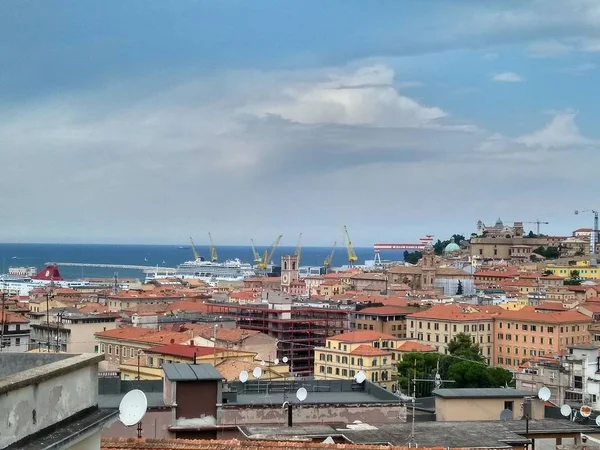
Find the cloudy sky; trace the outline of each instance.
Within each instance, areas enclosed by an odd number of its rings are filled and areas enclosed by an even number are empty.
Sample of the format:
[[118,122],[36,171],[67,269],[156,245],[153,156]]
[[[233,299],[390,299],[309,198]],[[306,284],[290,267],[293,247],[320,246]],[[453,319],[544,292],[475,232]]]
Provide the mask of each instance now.
[[269,243],[282,232],[284,245],[294,245],[298,233],[303,231],[305,244],[328,245],[340,238],[346,223],[356,245],[370,245],[377,241],[413,242],[426,233],[443,238],[455,232],[471,233],[478,219],[493,223],[499,215],[506,221],[550,221],[544,231],[561,235],[592,223],[592,215],[574,216],[573,209],[600,208],[595,182],[600,160],[599,95],[600,65],[600,0],[438,0],[325,0],[179,0],[104,0],[96,3],[73,0],[5,0],[0,3],[0,149],[2,156],[2,241],[173,243],[194,235],[200,243],[208,230],[220,244]]

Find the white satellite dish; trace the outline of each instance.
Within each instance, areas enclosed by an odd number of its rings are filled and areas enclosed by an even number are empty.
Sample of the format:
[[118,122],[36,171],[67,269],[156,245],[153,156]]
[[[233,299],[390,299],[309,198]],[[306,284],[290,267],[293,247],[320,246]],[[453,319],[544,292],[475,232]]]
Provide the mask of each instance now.
[[265,366],[266,364],[266,363],[263,359],[260,364],[262,365],[260,366]]
[[572,412],[572,408],[567,404],[563,404],[560,409],[560,412],[562,416],[566,417],[570,416]]
[[597,416],[595,420],[596,425],[600,427],[600,416]]
[[355,376],[354,379],[358,384],[362,383],[366,380],[366,376],[364,372],[363,371],[359,371]]
[[500,420],[513,420],[514,417],[513,412],[513,411],[509,409],[505,409],[501,412],[500,416]]
[[586,405],[582,405],[579,411],[581,415],[581,416],[586,418],[590,416],[592,412],[592,408]]
[[255,367],[253,371],[253,376],[257,379],[259,379],[260,378],[262,374],[262,370],[261,367]]
[[279,360],[277,357],[274,361],[275,366],[276,365],[279,365]]
[[140,422],[146,413],[148,403],[146,395],[140,390],[136,389],[128,392],[121,401],[119,407],[119,420],[126,426],[133,426]]
[[283,357],[282,361],[284,362],[282,363],[287,363],[288,361],[288,357]]
[[543,401],[547,401],[549,400],[551,396],[551,392],[550,389],[544,386],[538,391],[538,398]]
[[248,372],[244,370],[245,371],[241,371],[239,375],[239,380],[243,383],[247,382],[249,377],[249,376]]
[[303,387],[302,387],[297,390],[296,395],[297,399],[302,402],[303,401],[307,399],[308,394],[307,390]]

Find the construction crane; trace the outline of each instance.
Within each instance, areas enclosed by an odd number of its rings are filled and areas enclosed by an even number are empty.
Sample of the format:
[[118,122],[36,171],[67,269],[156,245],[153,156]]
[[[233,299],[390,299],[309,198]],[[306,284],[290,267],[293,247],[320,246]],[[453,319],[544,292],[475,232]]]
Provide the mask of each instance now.
[[594,224],[592,232],[590,236],[590,255],[596,254],[596,247],[598,243],[599,237],[599,214],[600,214],[597,210],[593,210],[575,210],[575,216],[586,212],[590,212],[594,214]]
[[334,242],[332,249],[330,253],[326,258],[324,261],[324,266],[327,270],[328,269],[331,267],[333,258],[334,257],[336,248],[337,242]]
[[208,233],[210,245],[210,258],[211,262],[216,262],[218,261],[218,257],[216,248],[214,245],[214,244],[211,233],[210,232]]
[[275,251],[278,246],[280,241],[282,237],[280,234],[268,250],[265,250],[264,256],[262,260],[258,265],[257,263],[257,268],[262,270],[266,269],[271,262]]
[[297,264],[299,267],[300,263],[301,254],[301,250],[302,244],[301,246],[302,237],[302,233],[300,233],[299,236],[297,243],[296,249],[294,253],[294,255],[297,259]]
[[349,266],[352,267],[353,265],[358,259],[353,247],[346,225],[344,225],[344,232],[348,257]]
[[262,262],[262,258],[256,249],[253,239],[251,239],[251,246],[253,254],[254,262],[256,264],[258,264]]
[[194,259],[195,260],[199,260],[200,258],[200,256],[196,250],[193,239],[194,238],[190,237],[191,248],[193,253]]
[[535,221],[526,221],[522,223],[532,224],[536,224],[536,233],[539,237],[540,233],[540,225],[542,224],[547,225],[550,223],[546,221],[541,221],[538,219]]

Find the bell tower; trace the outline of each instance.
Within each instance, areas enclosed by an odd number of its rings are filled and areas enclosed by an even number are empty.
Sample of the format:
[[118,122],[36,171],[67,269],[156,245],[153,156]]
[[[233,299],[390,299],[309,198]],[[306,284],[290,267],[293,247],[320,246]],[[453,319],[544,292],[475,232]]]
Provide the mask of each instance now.
[[283,293],[289,293],[291,284],[299,279],[298,257],[294,255],[282,255],[281,286]]

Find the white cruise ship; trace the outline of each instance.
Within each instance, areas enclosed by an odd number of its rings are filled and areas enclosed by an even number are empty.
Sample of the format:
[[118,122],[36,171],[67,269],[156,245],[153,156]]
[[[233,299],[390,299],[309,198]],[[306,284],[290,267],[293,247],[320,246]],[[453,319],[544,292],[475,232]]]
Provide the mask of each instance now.
[[201,257],[195,260],[185,262],[179,265],[174,269],[157,267],[152,269],[147,269],[144,271],[146,275],[146,281],[150,281],[156,279],[175,277],[183,279],[198,279],[213,285],[222,282],[240,281],[257,275],[251,264],[244,263],[238,259],[228,260],[221,263],[207,261]]
[[[56,265],[48,265],[35,276],[19,276],[21,273],[17,271],[9,269],[9,274],[5,275],[0,275],[0,292],[10,295],[23,296],[27,296],[34,288],[45,287],[52,285],[56,287],[71,288],[90,286],[90,282],[82,280],[76,280],[70,281],[64,280],[60,274]],[[24,272],[22,275],[27,275]]]

